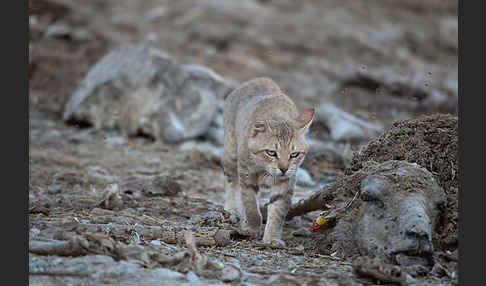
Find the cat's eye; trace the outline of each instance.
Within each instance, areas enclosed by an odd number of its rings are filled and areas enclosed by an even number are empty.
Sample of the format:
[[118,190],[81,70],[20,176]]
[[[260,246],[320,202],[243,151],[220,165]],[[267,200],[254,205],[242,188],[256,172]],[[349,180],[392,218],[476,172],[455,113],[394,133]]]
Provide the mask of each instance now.
[[269,150],[265,150],[266,154],[269,156],[273,157],[277,157],[277,153],[275,151]]
[[290,158],[297,158],[300,154],[300,152],[294,152],[290,154]]

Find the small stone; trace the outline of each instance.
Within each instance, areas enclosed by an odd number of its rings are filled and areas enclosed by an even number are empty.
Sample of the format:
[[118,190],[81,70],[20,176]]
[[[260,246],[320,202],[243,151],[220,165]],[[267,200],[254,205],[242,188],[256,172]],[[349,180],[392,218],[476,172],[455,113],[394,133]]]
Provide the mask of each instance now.
[[295,247],[296,250],[301,252],[304,251],[305,248],[304,245],[297,245],[299,246]]
[[202,283],[198,276],[193,272],[191,271],[189,271],[186,275],[187,280],[192,284],[190,285],[202,285]]
[[150,243],[153,245],[160,246],[162,245],[160,241],[156,240],[152,240]]
[[47,187],[48,193],[51,194],[55,194],[60,192],[62,188],[62,186],[60,185],[51,185]]
[[235,281],[240,279],[241,275],[241,271],[237,266],[230,264],[226,264],[221,272],[222,273],[220,279],[224,282],[230,282]]
[[50,26],[49,26],[47,30],[44,35],[44,38],[49,38],[58,37],[56,38],[70,36],[72,32],[72,28],[67,25],[61,24],[54,24]]

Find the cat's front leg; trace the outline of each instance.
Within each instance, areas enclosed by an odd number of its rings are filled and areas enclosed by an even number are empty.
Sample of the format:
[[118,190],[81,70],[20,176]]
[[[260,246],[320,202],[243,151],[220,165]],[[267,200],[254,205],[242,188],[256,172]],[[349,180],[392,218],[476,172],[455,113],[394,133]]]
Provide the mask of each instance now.
[[240,174],[241,200],[242,200],[243,210],[242,217],[240,221],[240,225],[242,233],[250,236],[256,238],[260,236],[261,232],[262,218],[258,204],[257,194],[258,190],[258,186],[256,176],[255,174],[244,174]]
[[224,210],[230,213],[230,221],[235,224],[239,222],[241,216],[242,210],[241,195],[240,188],[238,180],[236,163],[234,161],[236,160],[228,160],[226,156],[223,161],[223,169],[225,180],[224,186],[225,190],[225,197]]
[[263,242],[273,247],[281,248],[285,248],[286,246],[285,242],[282,239],[282,230],[284,222],[290,207],[293,192],[293,188],[289,185],[288,181],[284,181],[279,184],[274,186],[274,190],[272,190],[272,196],[270,202],[268,206],[267,217],[267,221],[264,232]]

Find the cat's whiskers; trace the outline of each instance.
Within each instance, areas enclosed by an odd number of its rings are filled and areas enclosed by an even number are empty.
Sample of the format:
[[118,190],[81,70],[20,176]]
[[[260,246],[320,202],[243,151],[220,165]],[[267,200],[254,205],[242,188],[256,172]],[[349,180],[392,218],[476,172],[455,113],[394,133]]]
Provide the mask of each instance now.
[[263,175],[263,180],[264,182],[266,178],[272,175],[266,171],[265,171]]
[[273,179],[273,184],[276,184],[276,175],[274,171],[274,169],[269,170],[271,171],[267,171],[266,169],[265,174],[267,175]]
[[270,171],[265,170],[265,172],[264,172],[262,181],[265,181],[268,177],[269,179],[269,177],[273,179],[273,181],[274,185],[276,181],[275,174],[274,176],[273,172],[268,172]]

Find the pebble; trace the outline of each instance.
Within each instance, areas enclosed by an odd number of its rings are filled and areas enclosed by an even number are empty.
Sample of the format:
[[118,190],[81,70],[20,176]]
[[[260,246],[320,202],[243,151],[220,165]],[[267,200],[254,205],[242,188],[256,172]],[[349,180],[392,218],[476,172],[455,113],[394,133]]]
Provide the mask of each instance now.
[[55,184],[57,185],[52,185],[48,186],[48,188],[47,189],[49,194],[53,194],[57,193],[61,191],[62,187],[63,186],[59,185]]

